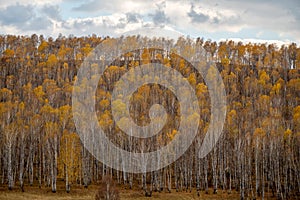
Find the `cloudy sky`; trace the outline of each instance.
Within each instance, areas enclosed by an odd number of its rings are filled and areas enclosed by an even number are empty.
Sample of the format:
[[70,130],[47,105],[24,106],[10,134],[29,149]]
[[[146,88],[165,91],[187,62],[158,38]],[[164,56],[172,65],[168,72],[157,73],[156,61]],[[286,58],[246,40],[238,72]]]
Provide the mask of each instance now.
[[203,37],[207,39],[217,40],[230,38],[253,39],[262,41],[267,40],[287,42],[296,42],[300,44],[300,0],[267,0],[263,1],[257,0],[221,0],[217,1],[213,0],[171,0],[167,1],[161,0],[147,0],[143,1],[135,0],[90,0],[86,1],[74,0],[24,0],[14,1],[0,0],[0,34],[13,34],[30,35],[34,33],[41,34],[48,36],[56,37],[61,33],[67,36],[71,34],[78,36],[96,34],[102,36],[108,35],[113,36],[138,29],[142,29],[146,27],[157,27],[169,30],[173,30],[180,34],[189,35],[192,37]]

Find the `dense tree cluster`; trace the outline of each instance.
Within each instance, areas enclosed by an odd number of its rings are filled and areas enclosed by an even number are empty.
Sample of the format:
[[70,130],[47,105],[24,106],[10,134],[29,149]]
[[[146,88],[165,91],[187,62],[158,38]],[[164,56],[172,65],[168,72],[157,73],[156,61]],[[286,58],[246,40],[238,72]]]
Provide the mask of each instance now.
[[[71,185],[79,184],[85,187],[100,180],[103,176],[112,175],[117,182],[131,188],[139,184],[148,193],[165,190],[190,191],[194,188],[199,191],[212,187],[215,193],[219,190],[230,192],[234,189],[240,192],[241,198],[264,196],[268,193],[280,198],[290,198],[300,194],[300,48],[295,44],[278,47],[274,44],[246,44],[229,41],[217,43],[199,38],[195,41],[188,38],[180,38],[176,41],[161,38],[151,39],[138,36],[115,38],[100,38],[94,35],[87,37],[65,37],[61,36],[56,39],[34,35],[30,37],[6,35],[0,37],[0,150],[0,175],[2,184],[7,184],[10,190],[19,185],[23,191],[24,184],[32,185],[36,183],[41,187],[50,187],[55,193],[57,182],[63,180],[66,185],[66,192],[70,191]],[[196,114],[200,115],[199,132],[192,146],[176,162],[161,170],[143,174],[134,174],[116,171],[98,162],[82,145],[72,119],[72,90],[77,71],[86,56],[100,43],[105,44],[108,48],[129,46],[133,48],[141,43],[157,43],[164,43],[166,50],[145,49],[128,52],[117,59],[108,67],[99,82],[96,94],[96,107],[99,123],[111,140],[121,148],[133,152],[146,152],[153,151],[169,143],[177,133],[180,113],[180,107],[177,99],[171,91],[161,85],[151,84],[140,87],[131,97],[130,113],[133,120],[140,126],[150,123],[149,110],[153,104],[160,104],[164,106],[169,117],[160,134],[152,138],[138,139],[123,133],[113,121],[111,106],[123,108],[125,105],[117,101],[111,102],[111,93],[115,83],[130,69],[140,65],[153,62],[160,63],[173,68],[181,73],[195,90],[201,112]],[[211,153],[204,158],[198,158],[199,146],[210,122],[211,109],[208,89],[201,74],[189,63],[174,53],[184,56],[200,53],[208,60],[215,62],[223,79],[227,95],[227,117],[221,138]],[[216,71],[208,69],[205,77],[213,79]],[[175,45],[180,52],[173,52]]]

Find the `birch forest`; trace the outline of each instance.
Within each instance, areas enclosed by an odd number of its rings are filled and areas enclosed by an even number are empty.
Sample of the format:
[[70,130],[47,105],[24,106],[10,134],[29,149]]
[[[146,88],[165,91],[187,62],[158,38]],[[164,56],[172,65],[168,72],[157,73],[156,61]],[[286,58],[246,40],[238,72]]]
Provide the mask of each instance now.
[[[148,194],[159,192],[207,192],[211,189],[214,193],[238,191],[241,199],[253,199],[264,198],[267,193],[277,199],[295,199],[300,197],[300,47],[293,43],[285,45],[234,42],[230,40],[218,42],[201,38],[193,39],[181,37],[176,40],[164,38],[147,38],[138,35],[116,38],[93,35],[84,37],[66,36],[61,35],[56,38],[40,36],[34,34],[30,36],[0,35],[0,184],[10,190],[23,190],[37,184],[41,188],[48,188],[55,193],[59,184],[64,184],[66,192],[72,193],[72,187],[79,185],[86,188],[100,182],[103,177],[112,177],[116,184],[128,189],[137,188]],[[80,65],[96,46],[102,43],[108,48],[113,47],[123,48],[119,41],[134,48],[138,44],[161,43],[165,45],[165,50],[149,49],[138,49],[122,55],[108,66],[99,82],[95,96],[96,102],[95,106],[99,124],[111,141],[120,148],[132,152],[151,152],[166,145],[176,136],[180,120],[180,108],[178,100],[170,90],[158,84],[144,85],[134,92],[130,101],[130,114],[135,123],[142,126],[150,123],[149,109],[154,103],[163,105],[168,115],[168,119],[160,133],[150,138],[143,139],[129,136],[120,130],[112,117],[111,106],[120,107],[127,106],[117,101],[111,102],[111,93],[116,82],[130,69],[146,63],[159,63],[177,70],[182,74],[193,88],[198,99],[200,113],[194,113],[200,116],[198,132],[192,144],[184,154],[175,162],[160,170],[141,174],[129,173],[115,170],[102,164],[84,148],[75,127],[72,109],[72,95],[74,82]],[[184,60],[183,56],[201,53],[205,59],[213,61],[222,77],[226,89],[227,101],[226,118],[222,134],[213,150],[203,158],[199,158],[198,147],[204,136],[211,120],[211,109],[209,91],[201,74],[189,63]],[[213,80],[216,71],[208,70],[204,76]],[[174,53],[174,46],[181,51]]]

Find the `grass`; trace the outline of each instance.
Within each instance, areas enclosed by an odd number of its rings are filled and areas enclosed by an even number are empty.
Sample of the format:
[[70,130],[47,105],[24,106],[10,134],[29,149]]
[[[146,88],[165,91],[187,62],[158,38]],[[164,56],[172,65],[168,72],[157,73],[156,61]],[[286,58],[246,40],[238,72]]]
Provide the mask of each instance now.
[[[72,187],[70,193],[66,193],[63,185],[59,185],[56,193],[52,193],[50,187],[39,188],[36,186],[25,186],[25,192],[22,192],[17,186],[13,191],[9,191],[6,186],[0,186],[0,200],[74,200],[93,200],[97,189],[97,185],[93,185],[86,189],[80,186]],[[173,189],[171,193],[161,192],[162,193],[156,192],[152,193],[152,198],[145,197],[143,191],[136,189],[130,190],[119,187],[121,199],[128,200],[132,199],[143,200],[147,200],[151,199],[158,200],[168,199],[177,200],[207,199],[217,199],[239,199],[238,193],[234,192],[231,194],[227,194],[227,192],[219,191],[218,194],[212,194],[212,190],[209,191],[209,194],[205,194],[202,190],[199,197],[198,196],[196,190],[194,190],[190,193],[191,192],[177,192]]]

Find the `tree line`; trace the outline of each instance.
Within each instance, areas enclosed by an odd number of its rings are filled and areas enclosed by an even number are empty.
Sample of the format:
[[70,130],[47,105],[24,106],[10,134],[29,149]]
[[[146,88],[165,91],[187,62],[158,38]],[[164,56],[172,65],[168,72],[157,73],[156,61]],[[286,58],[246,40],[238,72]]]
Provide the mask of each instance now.
[[[212,187],[215,194],[220,190],[230,193],[233,189],[239,191],[241,199],[265,197],[268,193],[280,199],[292,198],[300,194],[300,48],[294,43],[279,47],[274,44],[238,43],[230,40],[219,43],[201,38],[194,40],[182,37],[177,40],[158,38],[151,39],[139,36],[132,36],[116,38],[102,38],[95,35],[86,37],[60,36],[55,39],[35,35],[29,36],[0,35],[0,144],[0,170],[1,183],[11,189],[18,187],[24,190],[24,184],[32,185],[37,184],[41,187],[50,187],[54,193],[57,189],[57,181],[65,181],[66,191],[70,192],[72,185],[82,185],[86,187],[101,180],[105,176],[112,176],[118,183],[130,188],[140,186],[146,193],[165,190],[170,191],[207,191]],[[164,64],[177,70],[186,78],[195,91],[200,109],[199,130],[193,144],[176,162],[160,170],[142,174],[135,174],[117,171],[106,166],[99,162],[84,148],[74,126],[72,108],[72,92],[78,69],[83,61],[95,47],[102,43],[108,48],[114,47],[123,48],[134,47],[144,43],[163,43],[166,50],[144,49],[132,51],[122,55],[108,66],[100,80],[95,94],[98,122],[112,142],[125,150],[133,152],[145,152],[154,151],[168,144],[175,137],[180,121],[180,107],[177,99],[169,89],[157,84],[142,85],[130,98],[130,115],[137,125],[147,125],[151,120],[148,113],[151,106],[157,103],[163,105],[168,115],[168,120],[159,134],[151,138],[141,139],[131,137],[121,131],[113,120],[111,109],[112,104],[115,108],[127,106],[118,101],[110,102],[114,85],[129,69],[152,62]],[[214,61],[223,79],[227,95],[227,115],[222,135],[212,152],[204,158],[198,158],[198,145],[202,140],[210,122],[211,108],[208,89],[201,74],[182,57],[202,53],[204,59]],[[209,69],[204,76],[213,79],[216,71]],[[175,45],[181,52],[174,52]],[[98,67],[96,62],[92,67]]]

